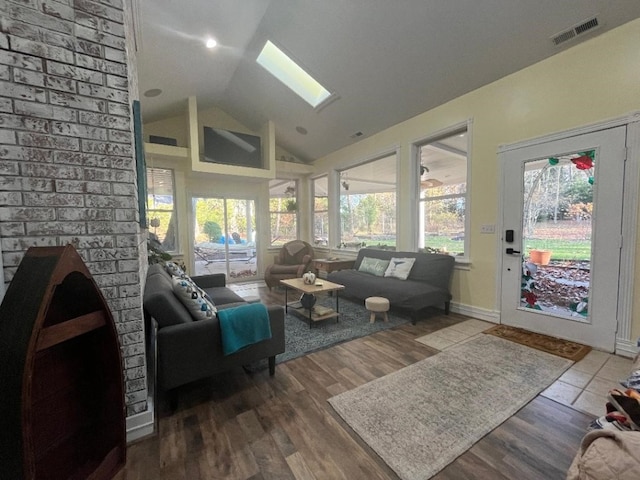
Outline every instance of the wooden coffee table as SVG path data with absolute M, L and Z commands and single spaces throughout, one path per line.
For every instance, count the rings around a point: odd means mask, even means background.
M 314 285 L 305 284 L 302 278 L 296 278 L 292 279 L 282 280 L 280 282 L 285 288 L 285 312 L 291 309 L 295 312 L 309 319 L 310 328 L 314 322 L 334 318 L 339 322 L 339 297 L 338 292 L 346 287 L 342 285 L 324 280 L 317 280 Z M 335 309 L 314 305 L 310 310 L 303 307 L 300 301 L 288 302 L 288 292 L 290 288 L 303 294 L 308 294 L 315 295 L 319 293 L 331 293 L 335 292 Z

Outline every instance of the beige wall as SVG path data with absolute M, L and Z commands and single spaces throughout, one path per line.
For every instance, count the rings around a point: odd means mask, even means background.
M 454 302 L 489 312 L 496 311 L 496 251 L 499 235 L 480 234 L 480 224 L 499 224 L 499 174 L 497 151 L 500 146 L 625 115 L 640 108 L 640 19 L 621 27 L 558 54 L 553 57 L 424 113 L 353 145 L 335 152 L 315 162 L 317 173 L 373 156 L 393 145 L 400 145 L 401 174 L 400 183 L 407 186 L 411 156 L 411 143 L 457 123 L 472 119 L 473 131 L 471 158 L 470 208 L 471 212 L 470 252 L 471 270 L 457 270 L 454 276 Z M 411 245 L 402 227 L 414 221 L 407 209 L 399 208 L 398 246 Z M 640 300 L 635 300 L 632 338 L 640 337 Z M 414 201 L 411 197 L 411 188 L 399 188 L 399 205 L 407 205 Z M 636 282 L 634 298 L 640 299 L 640 282 Z
M 621 116 L 640 109 L 640 19 L 556 55 L 546 60 L 392 127 L 369 138 L 317 160 L 314 165 L 315 173 L 326 172 L 333 168 L 361 161 L 398 146 L 400 152 L 399 205 L 409 205 L 413 202 L 410 176 L 412 142 L 471 119 L 473 131 L 471 158 L 470 206 L 471 212 L 470 253 L 471 265 L 469 270 L 456 270 L 453 287 L 454 302 L 489 315 L 496 313 L 496 258 L 498 235 L 479 234 L 481 224 L 499 224 L 499 174 L 497 151 L 500 146 Z M 207 191 L 213 194 L 233 193 L 257 198 L 259 211 L 266 215 L 268 193 L 265 180 L 255 185 L 241 180 L 201 174 L 197 178 L 190 174 L 188 162 L 164 159 L 156 160 L 156 165 L 178 169 L 178 193 L 188 199 L 191 193 Z M 178 145 L 187 146 L 188 127 L 185 114 L 145 125 L 145 135 L 152 134 L 178 138 Z M 415 222 L 409 210 L 400 207 L 398 221 L 398 247 L 405 248 L 414 244 L 406 227 Z M 234 120 L 223 112 L 211 110 L 199 115 L 201 119 L 214 120 L 224 128 L 244 129 Z M 636 282 L 632 339 L 640 335 L 640 282 Z M 180 213 L 181 235 L 185 236 L 186 205 L 183 201 Z M 268 245 L 268 222 L 262 229 L 262 245 Z M 309 218 L 302 216 L 303 238 L 308 231 Z M 640 274 L 640 262 L 636 262 L 636 271 Z M 267 258 L 266 250 L 261 250 L 263 259 Z

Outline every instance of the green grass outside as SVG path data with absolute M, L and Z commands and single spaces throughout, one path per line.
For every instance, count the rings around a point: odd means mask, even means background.
M 530 239 L 526 241 L 523 253 L 528 254 L 529 251 L 534 249 L 543 250 L 551 250 L 551 260 L 567 260 L 590 261 L 591 255 L 591 242 L 586 240 L 572 240 L 550 239 L 538 240 Z
M 590 241 L 584 240 L 572 240 L 550 239 L 538 240 L 530 239 L 526 241 L 523 254 L 527 255 L 532 249 L 547 250 L 552 251 L 551 260 L 561 260 L 590 261 L 591 255 L 591 245 Z M 426 239 L 425 245 L 437 248 L 445 248 L 448 253 L 455 254 L 462 254 L 464 249 L 464 241 L 453 240 L 449 237 L 437 237 L 431 236 Z
M 548 250 L 552 251 L 551 260 L 561 260 L 590 261 L 591 255 L 591 243 L 587 240 L 572 240 L 550 239 L 538 240 L 530 239 L 526 241 L 523 254 L 527 255 L 533 249 Z M 452 254 L 462 254 L 464 250 L 464 240 L 453 240 L 447 236 L 438 237 L 436 236 L 428 236 L 425 241 L 425 246 L 443 249 Z M 378 242 L 367 242 L 367 246 L 384 245 L 394 245 L 393 241 L 382 241 Z

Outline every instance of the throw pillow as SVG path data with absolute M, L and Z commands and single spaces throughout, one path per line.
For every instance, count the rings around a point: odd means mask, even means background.
M 165 268 L 168 273 L 173 276 L 181 277 L 181 276 L 185 275 L 185 272 L 174 262 L 166 262 L 165 264 Z
M 190 278 L 183 278 L 173 277 L 173 289 L 176 296 L 185 306 L 195 320 L 203 320 L 215 317 L 217 310 L 215 306 L 202 295 L 201 290 L 192 282 Z
M 415 258 L 398 258 L 394 257 L 390 259 L 389 265 L 384 274 L 385 277 L 392 277 L 397 278 L 405 281 L 408 277 L 415 261 Z
M 376 258 L 368 257 L 363 257 L 359 267 L 358 266 L 358 271 L 371 274 L 376 276 L 383 277 L 389 265 L 389 260 L 385 260 Z

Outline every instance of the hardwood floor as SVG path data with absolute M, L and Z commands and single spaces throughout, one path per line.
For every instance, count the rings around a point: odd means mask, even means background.
M 453 313 L 448 316 L 438 315 L 423 321 L 380 332 L 277 365 L 275 377 L 269 377 L 267 370 L 250 375 L 240 368 L 185 387 L 181 390 L 177 412 L 169 413 L 165 398 L 158 398 L 156 434 L 129 446 L 126 468 L 115 477 L 119 480 L 178 479 L 198 480 L 211 479 L 265 480 L 269 479 L 344 480 L 395 479 L 399 478 L 377 456 L 335 413 L 326 400 L 332 396 L 395 371 L 438 352 L 413 339 L 466 319 Z M 539 396 L 433 478 L 439 480 L 458 479 L 563 479 L 588 424 L 592 417 Z M 265 303 L 282 303 L 282 293 L 259 288 L 259 294 Z

